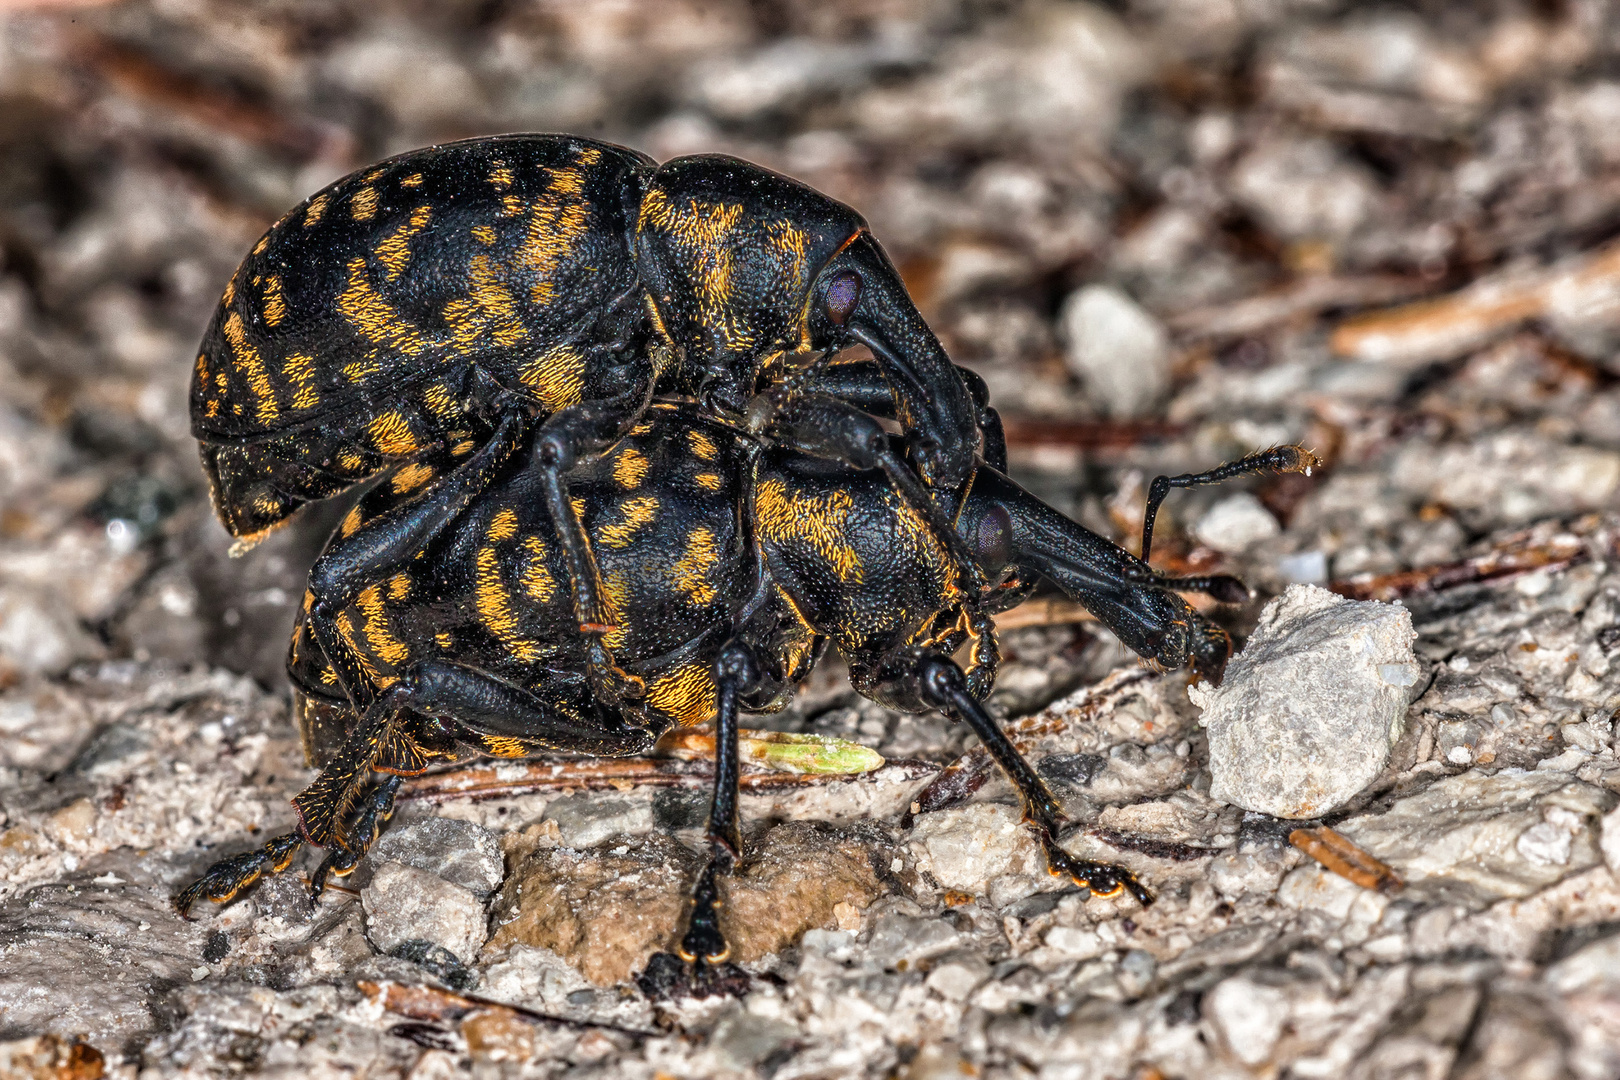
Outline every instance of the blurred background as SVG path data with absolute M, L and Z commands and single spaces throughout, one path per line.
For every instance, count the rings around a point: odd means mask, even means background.
M 0 684 L 51 678 L 83 660 L 207 661 L 280 687 L 283 646 L 304 573 L 335 517 L 318 511 L 237 561 L 209 512 L 186 413 L 189 360 L 224 283 L 255 237 L 292 204 L 354 167 L 426 143 L 515 130 L 588 132 L 665 158 L 704 150 L 733 153 L 796 176 L 863 211 L 954 358 L 982 373 L 1006 418 L 1017 475 L 1066 512 L 1128 545 L 1139 526 L 1144 480 L 1293 440 L 1327 459 L 1327 472 L 1173 496 L 1160 532 L 1162 566 L 1240 572 L 1265 593 L 1293 581 L 1333 582 L 1356 595 L 1399 595 L 1401 572 L 1452 564 L 1501 530 L 1608 505 L 1620 479 L 1620 400 L 1613 363 L 1620 326 L 1620 258 L 1606 246 L 1620 226 L 1620 40 L 1608 5 L 1592 0 L 1356 4 L 1325 0 L 440 0 L 421 2 L 0 0 Z M 1012 649 L 1080 657 L 1097 631 L 1063 626 Z M 28 764 L 34 734 L 18 712 L 0 757 Z

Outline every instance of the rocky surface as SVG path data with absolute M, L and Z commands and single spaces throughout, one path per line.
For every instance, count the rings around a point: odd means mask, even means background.
M 1620 27 L 1601 0 L 1404 5 L 1038 0 L 540 0 L 527 4 L 0 1 L 0 1073 L 28 1076 L 618 1076 L 1184 1078 L 1611 1078 L 1620 1073 L 1620 664 L 1620 248 Z M 1149 477 L 1199 470 L 1275 442 L 1310 445 L 1323 470 L 1173 494 L 1158 527 L 1154 562 L 1177 574 L 1237 573 L 1257 591 L 1252 605 L 1213 612 L 1244 641 L 1268 599 L 1299 583 L 1409 611 L 1418 672 L 1386 762 L 1322 819 L 1285 820 L 1238 806 L 1181 675 L 1151 673 L 1070 608 L 1042 597 L 1004 619 L 1005 663 L 992 704 L 1071 814 L 1065 847 L 1134 869 L 1158 901 L 1089 900 L 1046 873 L 1005 784 L 965 732 L 937 717 L 901 718 L 853 695 L 831 659 L 771 727 L 860 741 L 890 761 L 866 779 L 759 787 L 743 798 L 747 855 L 726 895 L 741 997 L 683 998 L 648 958 L 672 944 L 708 804 L 701 779 L 516 787 L 481 800 L 411 789 L 376 855 L 312 906 L 303 888 L 314 854 L 230 904 L 176 919 L 168 899 L 207 864 L 288 829 L 305 768 L 280 667 L 306 568 L 344 507 L 321 507 L 239 560 L 209 513 L 185 414 L 192 351 L 230 270 L 268 224 L 314 188 L 366 162 L 433 141 L 517 129 L 598 133 L 654 154 L 731 151 L 799 176 L 864 212 L 954 358 L 983 374 L 1006 421 L 1014 472 L 1047 500 L 1114 540 L 1133 544 Z M 1309 761 L 1277 760 L 1277 785 L 1304 777 Z

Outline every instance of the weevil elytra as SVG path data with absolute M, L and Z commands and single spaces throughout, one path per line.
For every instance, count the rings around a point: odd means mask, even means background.
M 1171 579 L 1042 503 L 992 465 L 981 461 L 942 501 L 962 509 L 948 519 L 902 455 L 903 439 L 886 434 L 878 420 L 829 395 L 806 394 L 789 401 L 761 432 L 713 419 L 693 401 L 655 402 L 642 422 L 603 456 L 577 464 L 566 478 L 599 563 L 618 661 L 648 688 L 638 697 L 605 697 L 583 674 L 589 638 L 577 632 L 553 510 L 531 457 L 511 454 L 406 569 L 370 581 L 336 618 L 359 679 L 353 684 L 301 619 L 290 652 L 289 672 L 308 703 L 342 719 L 343 737 L 317 779 L 295 799 L 300 829 L 217 864 L 176 899 L 182 912 L 200 898 L 227 900 L 265 871 L 284 868 L 304 841 L 328 847 L 313 887 L 354 868 L 389 815 L 402 778 L 465 750 L 512 756 L 543 748 L 599 755 L 640 754 L 672 728 L 715 721 L 717 761 L 709 827 L 713 855 L 694 887 L 692 910 L 678 950 L 700 975 L 725 962 L 729 952 L 717 916 L 721 877 L 741 853 L 737 806 L 739 716 L 781 709 L 830 642 L 840 648 L 858 692 L 903 712 L 938 710 L 971 727 L 1012 781 L 1052 871 L 1103 897 L 1127 891 L 1144 904 L 1152 895 L 1124 868 L 1078 859 L 1058 845 L 1062 808 L 982 706 L 1000 657 L 991 615 L 1021 599 L 1043 577 L 1086 606 L 1130 648 L 1168 669 L 1188 664 L 1217 678 L 1230 648 L 1226 634 L 1191 608 L 1175 590 L 1242 595 L 1232 578 Z M 1310 455 L 1270 451 L 1209 474 L 1177 478 L 1177 486 L 1296 465 Z M 392 512 L 402 496 L 386 483 L 367 494 L 356 511 L 362 520 Z M 950 656 L 971 641 L 971 661 L 964 670 Z
M 312 196 L 269 229 L 228 283 L 195 363 L 190 407 L 217 513 L 240 543 L 252 543 L 308 502 L 332 496 L 387 467 L 400 493 L 423 492 L 411 512 L 379 516 L 340 534 L 313 570 L 311 628 L 331 652 L 341 650 L 335 617 L 373 577 L 397 568 L 432 540 L 517 446 L 527 446 L 553 510 L 579 627 L 608 626 L 588 538 L 574 517 L 564 478 L 576 462 L 613 442 L 637 420 L 653 392 L 690 396 L 714 416 L 741 416 L 762 372 L 789 354 L 868 346 L 875 360 L 841 369 L 833 393 L 901 422 L 924 481 L 954 488 L 966 477 L 980 443 L 999 445 L 999 427 L 978 376 L 952 365 L 858 212 L 793 180 L 736 158 L 703 154 L 663 163 L 614 144 L 566 135 L 506 135 L 428 147 L 353 173 Z M 598 640 L 586 661 L 598 691 L 622 697 L 646 691 Z

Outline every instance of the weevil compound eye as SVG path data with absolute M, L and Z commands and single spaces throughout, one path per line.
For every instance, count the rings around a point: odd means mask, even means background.
M 852 271 L 845 271 L 834 276 L 828 285 L 824 299 L 827 315 L 835 325 L 843 326 L 859 302 L 862 284 L 859 275 Z

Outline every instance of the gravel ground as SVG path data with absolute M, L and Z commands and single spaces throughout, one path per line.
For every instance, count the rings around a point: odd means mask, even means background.
M 0 1075 L 623 1076 L 1181 1078 L 1578 1078 L 1620 1077 L 1620 662 L 1620 153 L 1620 20 L 1596 0 L 1354 5 L 1329 0 L 820 0 L 551 0 L 427 3 L 0 2 Z M 995 703 L 1078 823 L 1068 847 L 1134 868 L 1159 902 L 1084 900 L 1047 874 L 1003 783 L 962 731 L 937 717 L 903 718 L 857 699 L 831 661 L 776 725 L 872 745 L 890 764 L 862 781 L 758 784 L 743 800 L 749 853 L 727 907 L 747 994 L 696 1000 L 640 975 L 678 921 L 706 806 L 700 768 L 550 785 L 501 765 L 480 800 L 417 784 L 369 864 L 312 910 L 294 873 L 182 923 L 168 897 L 207 864 L 291 823 L 287 798 L 308 780 L 280 666 L 303 575 L 343 507 L 319 507 L 239 560 L 209 512 L 185 413 L 192 352 L 229 271 L 272 219 L 314 189 L 363 163 L 425 143 L 505 130 L 576 130 L 653 153 L 733 152 L 803 178 L 865 212 L 953 357 L 983 373 L 1005 417 L 1018 478 L 1091 528 L 1130 543 L 1147 481 L 1287 441 L 1315 448 L 1323 470 L 1172 495 L 1154 561 L 1179 572 L 1235 572 L 1257 590 L 1252 605 L 1215 612 L 1243 642 L 1269 599 L 1297 583 L 1406 608 L 1416 639 L 1380 685 L 1404 687 L 1369 739 L 1389 757 L 1373 781 L 1308 820 L 1284 820 L 1212 798 L 1211 748 L 1182 675 L 1145 670 L 1097 625 L 1045 600 L 1018 610 Z M 1316 760 L 1268 761 L 1281 786 L 1335 762 L 1331 743 Z M 1247 797 L 1217 745 L 1218 793 Z

